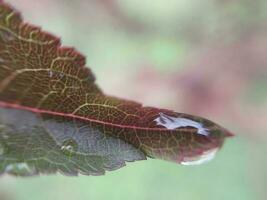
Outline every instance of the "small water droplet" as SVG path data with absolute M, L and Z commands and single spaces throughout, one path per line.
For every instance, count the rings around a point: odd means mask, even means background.
M 64 141 L 61 147 L 61 151 L 62 150 L 64 154 L 71 155 L 72 155 L 72 153 L 76 152 L 78 148 L 78 145 L 76 141 L 72 139 L 67 139 L 69 140 Z
M 53 76 L 53 71 L 49 70 L 48 73 L 50 78 L 54 77 Z
M 184 161 L 181 162 L 182 165 L 199 165 L 209 161 L 213 159 L 215 156 L 218 150 L 218 148 L 214 148 L 214 149 L 209 150 L 198 156 L 191 158 L 184 158 Z
M 36 174 L 36 170 L 35 167 L 31 166 L 30 166 L 26 163 L 14 163 L 7 165 L 5 169 L 5 172 L 10 174 L 24 176 L 29 176 L 34 175 Z

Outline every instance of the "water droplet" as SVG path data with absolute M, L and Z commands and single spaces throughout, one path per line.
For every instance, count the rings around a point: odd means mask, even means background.
M 218 150 L 218 148 L 214 148 L 214 149 L 209 150 L 198 156 L 191 158 L 193 157 L 189 158 L 184 158 L 184 161 L 181 162 L 182 165 L 199 165 L 211 160 L 214 158 Z
M 192 127 L 197 129 L 197 133 L 203 135 L 208 136 L 209 134 L 208 129 L 204 127 L 202 123 L 198 122 L 188 118 L 179 117 L 175 117 L 169 116 L 163 113 L 159 113 L 159 117 L 158 117 L 154 120 L 157 124 L 163 126 L 168 129 L 171 130 L 178 128 L 188 127 Z
M 48 73 L 50 78 L 54 77 L 53 76 L 53 71 L 49 70 Z
M 26 163 L 14 163 L 7 165 L 5 169 L 5 172 L 10 174 L 24 176 L 29 176 L 34 175 L 36 174 L 36 170 L 35 167 L 31 166 L 30 166 Z
M 61 149 L 65 155 L 66 154 L 69 155 L 69 156 L 73 154 L 72 153 L 76 152 L 78 148 L 78 145 L 75 140 L 71 139 L 67 139 L 69 140 L 64 141 L 61 147 Z

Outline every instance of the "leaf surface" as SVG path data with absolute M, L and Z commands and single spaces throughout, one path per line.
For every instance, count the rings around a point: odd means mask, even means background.
M 197 164 L 211 158 L 222 145 L 225 137 L 231 135 L 228 131 L 216 124 L 203 118 L 159 108 L 145 107 L 139 103 L 105 95 L 95 83 L 95 79 L 90 69 L 85 66 L 85 58 L 74 49 L 61 46 L 59 39 L 35 26 L 23 22 L 20 14 L 8 5 L 0 1 L 0 172 L 21 175 L 32 175 L 42 173 L 54 173 L 59 171 L 65 174 L 75 175 L 79 173 L 91 175 L 103 174 L 107 170 L 113 170 L 124 166 L 126 161 L 132 161 L 146 159 L 146 157 L 157 158 L 184 164 Z

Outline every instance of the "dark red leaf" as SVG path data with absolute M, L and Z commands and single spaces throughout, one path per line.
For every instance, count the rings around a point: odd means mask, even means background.
M 0 172 L 21 175 L 30 175 L 60 171 L 65 174 L 103 174 L 105 170 L 114 170 L 124 165 L 125 161 L 132 161 L 144 159 L 148 157 L 162 159 L 184 164 L 197 164 L 212 157 L 222 145 L 225 137 L 232 135 L 223 128 L 206 119 L 186 114 L 177 113 L 169 110 L 150 107 L 144 107 L 138 103 L 105 95 L 94 82 L 95 78 L 89 68 L 85 67 L 85 58 L 79 53 L 71 48 L 62 47 L 59 39 L 35 26 L 23 23 L 20 14 L 6 4 L 0 2 Z

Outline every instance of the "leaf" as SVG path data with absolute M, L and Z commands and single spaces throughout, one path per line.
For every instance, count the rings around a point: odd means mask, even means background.
M 197 164 L 212 158 L 223 143 L 224 138 L 231 135 L 227 130 L 208 120 L 198 117 L 186 114 L 177 113 L 169 110 L 143 106 L 138 103 L 105 95 L 95 83 L 95 78 L 89 68 L 85 67 L 85 58 L 74 49 L 61 46 L 59 39 L 52 35 L 43 31 L 39 28 L 23 22 L 20 14 L 8 5 L 0 1 L 0 172 L 24 176 L 33 175 L 43 173 L 47 174 L 59 171 L 64 174 L 75 175 L 79 173 L 91 175 L 101 175 L 107 170 L 113 170 L 124 166 L 126 161 L 144 160 L 148 157 L 172 161 L 184 164 Z

